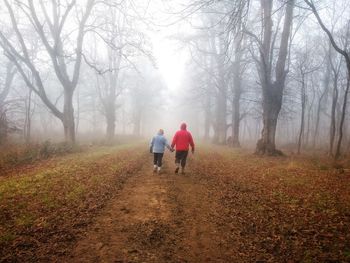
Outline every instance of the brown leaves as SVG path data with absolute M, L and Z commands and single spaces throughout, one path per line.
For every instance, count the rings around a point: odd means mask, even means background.
M 304 156 L 299 159 L 258 157 L 246 154 L 236 154 L 230 150 L 220 148 L 215 150 L 211 149 L 202 153 L 198 153 L 193 165 L 194 172 L 210 181 L 213 188 L 212 191 L 221 201 L 223 215 L 219 217 L 217 223 L 222 225 L 222 228 L 233 229 L 225 235 L 225 242 L 237 248 L 242 261 L 272 261 L 277 262 L 294 261 L 323 261 L 327 259 L 345 261 L 350 259 L 343 251 L 350 251 L 350 198 L 349 194 L 350 184 L 350 177 L 340 179 L 332 175 L 332 168 L 322 169 L 315 165 L 316 161 Z M 236 252 L 233 248 L 232 258 L 236 258 Z
M 93 217 L 118 190 L 126 179 L 126 172 L 132 173 L 139 169 L 146 154 L 137 152 L 132 148 L 117 151 L 112 149 L 106 154 L 103 149 L 100 153 L 85 154 L 85 153 L 62 157 L 56 161 L 54 166 L 44 166 L 33 173 L 24 174 L 20 177 L 4 177 L 0 186 L 0 261 L 8 262 L 13 261 L 52 261 L 54 257 L 65 255 L 81 231 L 91 222 Z M 129 156 L 126 161 L 125 156 Z M 38 162 L 37 166 L 42 165 Z

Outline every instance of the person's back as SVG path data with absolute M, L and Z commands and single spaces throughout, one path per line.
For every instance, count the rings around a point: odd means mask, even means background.
M 153 153 L 164 153 L 166 145 L 167 145 L 167 141 L 165 137 L 161 134 L 158 133 L 157 135 L 153 137 L 152 143 L 153 147 Z
M 154 172 L 158 171 L 158 173 L 160 172 L 162 165 L 162 159 L 164 154 L 165 148 L 166 147 L 172 152 L 173 150 L 167 142 L 166 138 L 164 136 L 164 130 L 162 129 L 160 129 L 156 136 L 153 137 L 150 145 L 150 149 L 154 156 Z
M 176 147 L 175 163 L 177 167 L 176 168 L 175 173 L 178 173 L 180 164 L 181 162 L 182 172 L 183 174 L 186 163 L 187 156 L 188 154 L 189 147 L 190 145 L 192 149 L 192 153 L 194 153 L 194 144 L 193 139 L 191 133 L 187 131 L 187 126 L 184 122 L 181 126 L 180 130 L 176 132 L 173 138 L 172 144 L 171 146 L 172 148 Z
M 194 149 L 194 145 L 193 140 L 191 133 L 187 131 L 187 126 L 184 122 L 181 126 L 180 130 L 177 131 L 174 136 L 172 143 L 172 147 L 176 146 L 176 150 L 179 151 L 188 151 L 189 149 L 190 144 L 193 150 Z

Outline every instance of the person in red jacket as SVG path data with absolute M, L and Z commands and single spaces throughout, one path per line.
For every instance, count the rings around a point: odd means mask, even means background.
M 180 165 L 181 163 L 181 169 L 183 175 L 184 173 L 186 163 L 187 155 L 188 157 L 189 146 L 191 146 L 191 150 L 193 154 L 194 152 L 195 147 L 191 133 L 187 131 L 187 127 L 186 123 L 182 123 L 180 129 L 175 134 L 173 138 L 171 146 L 172 148 L 176 147 L 175 161 L 176 167 L 175 171 L 176 175 L 179 171 Z

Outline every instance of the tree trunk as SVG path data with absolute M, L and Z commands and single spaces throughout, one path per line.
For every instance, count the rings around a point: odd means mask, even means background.
M 206 100 L 204 112 L 204 139 L 205 141 L 209 140 L 210 136 L 210 132 L 211 118 L 211 113 L 210 109 L 211 105 L 211 99 L 208 93 L 206 96 Z
M 5 82 L 3 88 L 0 93 L 0 107 L 2 106 L 6 99 L 9 93 L 10 89 L 12 85 L 13 80 L 16 73 L 16 69 L 14 69 L 14 65 L 12 62 L 8 62 L 6 68 L 6 73 Z
M 277 124 L 278 116 L 281 108 L 282 102 L 282 96 L 276 96 L 273 94 L 264 97 L 263 104 L 263 124 L 262 135 L 261 139 L 257 142 L 257 149 L 256 153 L 260 154 L 273 155 L 279 155 L 282 153 L 276 149 L 275 143 L 275 139 Z
M 24 138 L 26 143 L 29 144 L 31 139 L 31 113 L 32 95 L 32 90 L 29 90 L 28 100 L 26 100 L 26 112 L 24 132 Z
M 240 100 L 242 91 L 241 90 L 241 82 L 240 71 L 239 62 L 234 66 L 238 69 L 235 69 L 234 76 L 234 82 L 233 80 L 234 86 L 234 93 L 233 102 L 232 109 L 233 107 L 232 120 L 232 146 L 235 147 L 240 147 L 239 134 L 240 136 L 240 122 L 241 118 L 240 109 Z
M 299 134 L 298 139 L 298 145 L 297 154 L 300 154 L 301 150 L 302 140 L 304 132 L 305 120 L 305 115 L 306 97 L 305 78 L 306 77 L 302 74 L 301 93 L 301 106 L 302 104 L 301 113 L 301 121 Z
M 108 96 L 109 97 L 105 98 L 106 103 L 105 106 L 107 126 L 106 131 L 106 139 L 109 141 L 113 141 L 115 135 L 116 121 L 116 107 L 117 89 L 119 72 L 119 68 L 121 61 L 121 56 L 119 53 L 116 57 L 115 54 L 111 51 L 110 57 L 112 58 L 112 61 L 110 61 L 110 66 L 111 68 L 115 68 L 115 71 L 111 72 L 110 71 L 109 79 Z
M 216 114 L 217 120 L 217 143 L 220 144 L 226 144 L 227 134 L 227 85 L 224 66 L 225 56 L 222 50 L 220 50 L 220 54 L 216 56 L 217 60 L 218 71 L 219 77 L 219 81 L 217 99 L 217 110 Z M 223 40 L 220 38 L 221 41 L 220 44 L 223 45 Z
M 232 129 L 232 147 L 240 147 L 239 134 L 240 136 L 240 107 L 239 100 L 238 96 L 235 95 L 233 108 L 233 112 Z
M 332 157 L 333 155 L 333 150 L 335 137 L 336 131 L 336 108 L 338 100 L 338 75 L 336 74 L 334 75 L 333 86 L 332 104 L 331 109 L 331 123 L 330 130 L 329 153 Z
M 313 111 L 314 105 L 315 95 L 313 92 L 313 95 L 312 100 L 311 100 L 308 108 L 307 119 L 307 127 L 304 142 L 304 147 L 308 148 L 309 146 L 310 137 L 311 129 L 310 127 L 312 126 L 311 123 L 312 123 L 311 119 L 313 118 Z M 306 98 L 307 100 L 307 95 Z
M 225 65 L 227 64 L 225 60 L 226 58 L 226 50 L 227 45 L 225 37 L 222 34 L 218 35 L 214 34 L 212 38 L 212 47 L 214 55 L 214 59 L 210 62 L 215 64 L 216 72 L 217 76 L 216 87 L 217 91 L 215 101 L 216 105 L 215 110 L 216 108 L 215 116 L 216 118 L 214 132 L 215 132 L 213 142 L 219 144 L 226 144 L 227 130 L 227 96 L 228 88 L 226 78 L 226 70 Z
M 241 45 L 242 47 L 242 38 L 241 34 L 236 35 L 235 56 L 235 60 L 233 66 L 233 101 L 232 110 L 233 108 L 232 117 L 232 147 L 240 147 L 239 135 L 240 133 L 240 122 L 241 118 L 240 109 L 240 102 L 242 91 L 241 82 L 242 84 L 241 75 L 241 66 L 242 50 Z
M 65 141 L 74 144 L 75 142 L 75 122 L 74 118 L 73 97 L 73 89 L 69 89 L 64 91 L 64 100 L 63 117 L 62 121 L 64 128 Z
M 226 95 L 227 95 L 224 88 L 218 92 L 217 99 L 216 120 L 217 127 L 216 128 L 216 140 L 215 142 L 219 144 L 224 144 L 226 143 L 227 131 L 227 123 L 226 119 L 227 109 L 227 104 L 226 99 L 227 101 Z
M 14 77 L 16 73 L 16 70 L 14 69 L 14 65 L 12 62 L 8 62 L 6 66 L 6 74 L 4 86 L 0 92 L 0 145 L 7 141 L 8 125 L 8 123 L 6 114 L 6 110 L 4 106 L 6 100 L 11 88 Z
M 318 137 L 319 135 L 320 117 L 322 109 L 322 108 L 327 100 L 327 96 L 329 88 L 331 72 L 330 58 L 331 54 L 331 45 L 329 45 L 329 46 L 326 63 L 326 70 L 323 82 L 323 90 L 319 99 L 317 108 L 316 117 L 315 130 L 313 138 L 313 148 L 315 149 L 317 142 Z
M 109 101 L 108 100 L 108 104 L 106 108 L 106 120 L 107 124 L 106 131 L 106 137 L 107 141 L 113 141 L 115 134 L 115 129 L 116 125 L 115 124 L 116 116 L 115 101 L 113 100 Z
M 135 113 L 134 118 L 134 125 L 133 134 L 136 136 L 140 136 L 141 132 L 141 113 L 139 110 Z
M 343 128 L 345 120 L 346 111 L 347 105 L 347 100 L 348 94 L 350 87 L 350 71 L 349 71 L 347 79 L 347 85 L 344 96 L 343 105 L 342 110 L 340 123 L 339 128 L 339 136 L 336 149 L 335 158 L 336 159 L 338 159 L 340 157 L 341 151 L 341 145 L 343 137 Z
M 7 121 L 6 112 L 4 109 L 0 108 L 0 145 L 1 145 L 5 143 L 7 139 L 8 125 Z
M 259 71 L 262 86 L 263 104 L 263 126 L 261 139 L 257 142 L 256 154 L 279 155 L 283 153 L 275 148 L 275 139 L 278 117 L 282 104 L 283 93 L 287 71 L 285 69 L 286 60 L 288 53 L 289 42 L 291 27 L 293 19 L 294 0 L 289 1 L 286 5 L 286 11 L 283 29 L 281 39 L 278 57 L 275 68 L 276 81 L 272 82 L 271 70 L 272 60 L 270 56 L 271 52 L 272 28 L 272 1 L 261 0 L 261 4 L 263 11 L 263 23 L 264 29 L 263 40 L 260 53 L 261 57 Z
M 78 85 L 77 89 L 78 87 L 76 94 L 76 105 L 77 107 L 76 106 L 75 127 L 75 134 L 78 135 L 80 122 L 80 90 Z

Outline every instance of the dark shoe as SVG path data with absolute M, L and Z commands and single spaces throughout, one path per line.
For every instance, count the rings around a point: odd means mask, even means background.
M 179 170 L 179 168 L 178 166 L 175 170 L 175 174 L 178 174 Z

